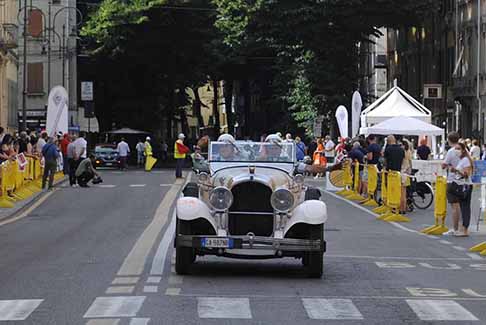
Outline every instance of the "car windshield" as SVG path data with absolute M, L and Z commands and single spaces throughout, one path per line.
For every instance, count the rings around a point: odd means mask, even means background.
M 237 141 L 233 143 L 221 142 L 211 142 L 209 153 L 209 162 L 252 162 L 256 163 L 261 162 L 284 163 L 295 163 L 295 144 L 291 142 L 272 143 L 268 142 L 262 143 L 241 141 Z
M 105 147 L 97 146 L 95 149 L 95 153 L 103 154 L 107 154 L 116 153 L 116 149 L 111 147 Z

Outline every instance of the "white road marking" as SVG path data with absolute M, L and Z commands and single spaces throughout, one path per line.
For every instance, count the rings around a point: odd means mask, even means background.
M 229 299 L 225 298 L 209 297 L 201 297 L 197 299 L 198 303 L 197 307 L 198 311 L 199 318 L 224 319 L 251 319 L 252 317 L 249 300 L 248 298 Z
M 469 253 L 465 254 L 468 255 L 471 259 L 476 260 L 482 260 L 484 259 L 480 256 L 473 253 Z
M 129 294 L 133 292 L 135 287 L 133 286 L 117 286 L 113 287 L 109 287 L 106 291 L 106 294 Z
M 475 297 L 482 298 L 486 298 L 486 295 L 481 295 L 483 294 L 478 293 L 472 289 L 461 289 L 465 294 Z
M 455 301 L 447 300 L 405 300 L 411 308 L 422 321 L 477 321 L 478 319 L 471 313 Z
M 139 281 L 139 277 L 123 277 L 121 278 L 115 278 L 112 282 L 112 284 L 116 285 L 125 284 L 135 284 Z
M 130 325 L 145 325 L 149 324 L 150 320 L 150 318 L 132 318 L 129 324 Z
M 375 262 L 376 265 L 381 268 L 398 269 L 406 269 L 415 268 L 416 266 L 409 263 L 399 262 Z
M 424 267 L 426 268 L 433 269 L 450 270 L 458 270 L 462 269 L 459 265 L 455 264 L 449 264 L 448 262 L 447 266 L 434 266 L 428 263 L 419 263 L 419 265 Z
M 118 325 L 120 321 L 120 319 L 91 319 L 85 324 L 88 325 Z
M 171 296 L 175 296 L 180 295 L 181 289 L 179 288 L 167 288 L 165 292 L 165 294 Z
M 160 184 L 160 187 L 169 187 L 173 185 L 174 184 Z
M 88 310 L 85 314 L 83 318 L 91 318 L 114 317 L 135 317 L 137 313 L 141 307 L 146 297 L 144 296 L 133 296 L 129 297 L 97 297 Z
M 448 245 L 452 245 L 454 244 L 450 242 L 445 240 L 439 240 L 440 243 Z
M 345 255 L 327 255 L 326 253 L 326 258 L 341 258 L 362 259 L 378 259 L 376 260 L 384 259 L 405 260 L 436 260 L 445 261 L 449 260 L 454 261 L 468 261 L 471 259 L 466 257 L 462 258 L 458 257 L 459 258 L 450 258 L 428 257 L 408 257 L 404 256 L 400 257 L 391 257 L 371 256 L 367 256 Z
M 150 275 L 162 275 L 164 270 L 165 262 L 167 254 L 169 247 L 172 243 L 173 238 L 175 233 L 176 223 L 176 211 L 175 206 L 170 223 L 165 232 L 154 257 L 151 268 Z M 185 182 L 186 185 L 191 179 L 191 175 L 190 173 Z M 167 192 L 166 196 L 169 194 Z
M 158 292 L 158 286 L 144 286 L 143 291 L 145 293 L 154 293 Z
M 147 283 L 153 284 L 157 284 L 160 283 L 160 282 L 162 278 L 158 276 L 150 276 L 149 278 L 148 276 Z
M 43 301 L 43 299 L 31 299 L 27 300 L 0 300 L 0 321 L 13 321 L 26 320 L 30 315 Z
M 176 224 L 176 212 L 175 207 L 171 218 L 170 223 L 165 232 L 160 243 L 153 260 L 150 272 L 151 275 L 162 275 L 164 270 L 165 262 L 169 246 L 173 243 L 173 239 L 175 234 Z
M 93 187 L 98 188 L 115 188 L 116 186 L 117 185 L 105 184 L 101 184 L 97 185 L 93 185 Z
M 467 249 L 463 247 L 457 246 L 453 246 L 453 248 L 459 251 L 466 251 Z
M 176 198 L 180 188 L 180 184 L 174 184 L 167 193 L 157 209 L 154 217 L 151 223 L 147 227 L 139 238 L 134 246 L 124 261 L 124 262 L 118 272 L 118 276 L 140 275 L 143 271 L 147 257 L 156 241 L 161 230 L 166 223 L 167 222 L 170 208 Z
M 444 298 L 455 297 L 458 295 L 448 289 L 434 288 L 426 288 L 410 287 L 406 287 L 406 289 L 412 296 L 419 297 L 439 297 Z
M 171 275 L 168 280 L 168 283 L 171 285 L 182 284 L 183 282 L 184 277 L 183 276 L 175 275 Z
M 310 319 L 327 320 L 362 320 L 363 316 L 350 299 L 313 299 L 304 298 L 302 301 L 308 315 Z
M 146 184 L 132 184 L 128 186 L 131 186 L 129 187 L 136 188 L 141 188 L 146 187 Z

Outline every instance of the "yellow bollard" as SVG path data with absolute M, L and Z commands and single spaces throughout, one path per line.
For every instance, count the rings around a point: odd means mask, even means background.
M 387 182 L 386 178 L 387 172 L 384 170 L 382 170 L 381 177 L 381 191 L 382 205 L 378 207 L 373 209 L 372 211 L 379 214 L 383 214 L 390 211 L 389 207 L 387 205 Z
M 365 206 L 376 207 L 378 207 L 379 206 L 375 198 L 375 193 L 377 189 L 378 179 L 378 170 L 376 166 L 377 165 L 369 165 L 365 168 L 367 168 L 368 176 L 368 187 L 367 191 L 368 195 L 368 199 L 361 203 Z
M 355 161 L 354 173 L 354 177 L 353 190 L 351 194 L 345 196 L 347 199 L 355 201 L 360 201 L 364 200 L 364 196 L 363 198 L 359 193 L 360 181 L 360 175 L 359 166 L 360 166 L 359 162 Z
M 6 183 L 7 185 L 7 178 L 6 180 L 7 174 L 6 175 L 7 170 L 7 166 L 8 162 L 3 162 L 5 163 L 0 164 L 0 208 L 13 208 L 14 206 L 13 202 L 12 201 L 8 199 L 7 188 Z
M 391 209 L 391 213 L 382 215 L 384 221 L 391 222 L 410 222 L 411 220 L 407 217 L 399 213 L 400 209 L 401 197 L 401 186 L 402 188 L 401 180 L 401 176 L 400 172 L 393 171 L 388 173 L 388 184 L 387 188 L 388 190 L 387 194 L 388 200 L 388 205 Z
M 482 252 L 486 250 L 486 242 L 482 242 L 484 243 L 481 243 L 470 248 L 469 251 L 472 252 Z
M 343 162 L 343 181 L 345 188 L 342 190 L 335 193 L 342 196 L 346 196 L 349 195 L 353 193 L 351 189 L 353 184 L 353 181 L 351 171 L 351 163 L 348 159 Z
M 447 184 L 446 177 L 442 176 L 438 176 L 436 181 L 435 188 L 435 196 L 434 213 L 435 225 L 421 230 L 421 232 L 426 234 L 433 235 L 442 235 L 443 233 L 448 231 L 448 229 L 445 225 L 445 221 L 447 213 Z

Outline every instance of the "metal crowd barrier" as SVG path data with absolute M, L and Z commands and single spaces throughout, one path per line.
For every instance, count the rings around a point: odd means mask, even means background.
M 15 160 L 8 160 L 0 164 L 0 208 L 13 208 L 18 201 L 24 200 L 41 191 L 43 168 L 38 158 L 26 157 L 22 155 L 22 157 L 17 156 Z

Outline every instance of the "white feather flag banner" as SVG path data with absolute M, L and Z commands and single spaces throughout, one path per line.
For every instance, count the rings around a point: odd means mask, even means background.
M 341 105 L 337 108 L 335 116 L 337 121 L 340 132 L 342 138 L 347 138 L 348 136 L 348 113 L 347 108 Z
M 352 137 L 357 136 L 359 131 L 360 117 L 363 105 L 361 96 L 359 92 L 355 91 L 352 98 Z
M 55 86 L 51 91 L 49 95 L 48 102 L 47 115 L 46 126 L 46 130 L 49 136 L 54 137 L 58 132 L 62 132 L 62 134 L 68 133 L 68 95 L 66 89 L 61 86 Z

